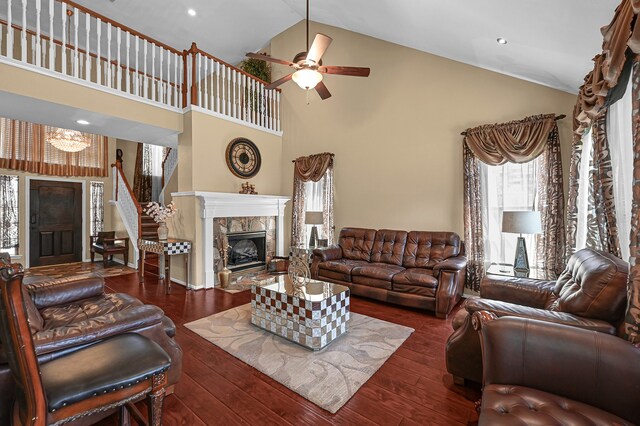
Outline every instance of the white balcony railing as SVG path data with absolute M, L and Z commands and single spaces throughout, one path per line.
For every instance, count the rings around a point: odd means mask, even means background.
M 141 98 L 170 107 L 182 108 L 183 53 L 70 1 L 48 0 L 7 0 L 5 10 L 0 9 L 0 56 L 28 65 Z
M 181 109 L 190 105 L 197 106 L 213 114 L 254 127 L 280 133 L 280 90 L 265 90 L 266 83 L 223 61 L 201 50 L 193 43 L 189 51 L 181 51 L 158 41 L 69 0 L 1 0 L 0 5 L 0 61 L 41 70 L 65 78 L 88 84 L 174 109 Z

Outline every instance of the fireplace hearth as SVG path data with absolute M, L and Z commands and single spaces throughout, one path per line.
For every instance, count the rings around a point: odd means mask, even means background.
M 266 231 L 256 231 L 254 232 L 242 232 L 228 233 L 227 237 L 229 248 L 227 267 L 232 271 L 238 271 L 253 268 L 264 267 L 266 264 Z

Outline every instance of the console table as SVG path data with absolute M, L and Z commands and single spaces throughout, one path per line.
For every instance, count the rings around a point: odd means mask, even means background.
M 177 255 L 184 255 L 186 272 L 186 286 L 189 290 L 190 276 L 190 263 L 191 241 L 178 239 L 171 239 L 158 241 L 141 239 L 138 240 L 138 247 L 140 251 L 139 269 L 140 283 L 144 283 L 144 265 L 146 252 L 155 253 L 159 255 L 158 270 L 159 268 L 159 279 L 164 275 L 166 290 L 166 294 L 170 293 L 171 282 L 170 275 L 170 256 Z

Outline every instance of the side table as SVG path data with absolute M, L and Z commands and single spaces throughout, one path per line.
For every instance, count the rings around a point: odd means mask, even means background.
M 534 267 L 530 268 L 529 274 L 518 271 L 515 271 L 512 264 L 496 263 L 492 263 L 486 270 L 486 274 L 506 276 L 513 277 L 530 278 L 535 279 L 543 279 L 542 275 L 542 271 Z
M 186 275 L 186 286 L 189 290 L 190 276 L 190 261 L 191 241 L 178 239 L 171 239 L 158 241 L 141 239 L 138 240 L 138 247 L 140 251 L 139 268 L 140 283 L 144 283 L 144 265 L 146 252 L 151 252 L 159 255 L 159 262 L 158 266 L 160 278 L 164 275 L 164 279 L 166 288 L 166 294 L 170 293 L 171 282 L 170 273 L 170 256 L 183 254 L 185 259 Z

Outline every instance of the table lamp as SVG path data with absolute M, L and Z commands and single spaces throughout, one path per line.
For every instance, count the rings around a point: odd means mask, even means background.
M 310 248 L 315 247 L 317 243 L 318 239 L 318 234 L 317 225 L 323 225 L 323 211 L 307 211 L 305 214 L 305 223 L 308 224 L 313 225 L 310 238 L 309 245 Z
M 530 269 L 529 266 L 525 241 L 522 234 L 538 234 L 542 232 L 541 225 L 541 219 L 540 212 L 536 211 L 503 211 L 502 232 L 507 233 L 515 233 L 519 234 L 516 249 L 514 264 L 514 271 L 528 274 Z

